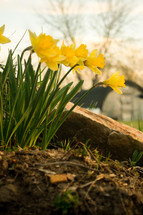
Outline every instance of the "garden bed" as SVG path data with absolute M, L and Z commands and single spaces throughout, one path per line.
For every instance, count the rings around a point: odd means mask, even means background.
M 128 214 L 132 215 L 139 214 L 143 214 L 143 167 L 131 167 L 127 161 L 121 163 L 108 159 L 103 158 L 97 152 L 96 154 L 89 152 L 84 148 L 65 151 L 60 148 L 55 149 L 50 149 L 43 151 L 38 149 L 20 150 L 13 152 L 6 152 L 0 151 L 0 215 L 27 215 L 78 214 L 93 214 L 120 215 Z

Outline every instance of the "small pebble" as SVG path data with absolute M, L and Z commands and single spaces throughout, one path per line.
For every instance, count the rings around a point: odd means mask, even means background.
M 7 170 L 8 168 L 8 162 L 5 160 L 3 160 L 2 167 L 3 170 Z
M 4 155 L 5 154 L 1 151 L 0 150 L 0 155 Z
M 30 166 L 26 163 L 24 163 L 24 167 L 27 168 Z

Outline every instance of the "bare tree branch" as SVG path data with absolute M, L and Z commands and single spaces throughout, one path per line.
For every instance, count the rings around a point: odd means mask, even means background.
M 69 42 L 73 41 L 73 37 L 77 35 L 83 28 L 82 24 L 83 22 L 83 17 L 81 23 L 81 16 L 79 13 L 79 11 L 83 8 L 83 4 L 79 1 L 78 2 L 75 0 L 54 0 L 56 1 L 51 0 L 47 0 L 47 5 L 45 5 L 47 8 L 47 15 L 43 15 L 42 13 L 37 13 L 40 18 L 43 19 L 46 24 L 54 31 L 61 35 L 61 39 L 63 39 L 67 42 Z
M 104 39 L 101 45 L 101 47 L 102 53 L 106 54 L 109 50 L 112 43 L 112 42 L 116 43 L 115 42 L 119 43 L 118 39 L 120 38 L 124 39 L 124 32 L 128 30 L 128 26 L 132 24 L 133 22 L 133 18 L 131 18 L 131 13 L 133 9 L 133 4 L 129 4 L 129 0 L 121 0 L 123 1 L 115 0 L 105 0 L 107 1 L 99 0 L 95 0 L 96 4 L 98 2 L 97 14 L 95 14 L 92 18 L 92 27 L 93 29 L 96 33 L 97 34 Z

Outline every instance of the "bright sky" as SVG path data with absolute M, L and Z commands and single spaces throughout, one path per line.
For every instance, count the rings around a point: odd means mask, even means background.
M 43 22 L 37 15 L 35 11 L 36 9 L 39 13 L 41 11 L 46 14 L 46 1 L 49 1 L 47 0 L 0 0 L 0 25 L 1 27 L 4 23 L 5 25 L 5 31 L 4 35 L 10 38 L 12 42 L 9 44 L 4 45 L 6 46 L 1 46 L 2 50 L 2 51 L 7 49 L 10 48 L 15 49 L 13 48 L 17 45 L 16 44 L 21 38 L 25 31 L 25 30 L 30 29 L 31 31 L 35 31 L 38 35 L 40 33 L 42 28 L 45 29 L 45 26 L 43 26 Z M 132 2 L 136 3 L 136 6 L 133 13 L 133 18 L 138 16 L 138 22 L 135 29 L 134 34 L 135 38 L 143 39 L 143 0 L 130 0 L 132 4 Z M 22 42 L 19 47 L 19 49 L 25 48 L 25 47 L 30 45 L 30 43 L 28 34 L 27 32 Z M 86 5 L 89 1 L 90 2 L 90 6 L 85 8 L 89 8 L 88 13 L 92 13 L 94 12 L 92 9 L 92 5 L 91 5 L 94 0 L 86 1 L 88 0 L 83 0 Z M 102 0 L 104 4 L 107 0 Z

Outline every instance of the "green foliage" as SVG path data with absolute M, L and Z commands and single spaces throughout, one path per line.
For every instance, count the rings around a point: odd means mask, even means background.
M 143 131 L 143 120 L 142 120 L 138 118 L 138 120 L 134 121 L 133 120 L 129 121 L 118 121 L 120 122 L 127 125 L 137 129 L 141 131 Z
M 92 101 L 91 102 L 89 106 L 89 110 L 95 109 L 97 107 L 97 103 L 99 102 L 94 103 L 96 102 Z
M 103 156 L 102 158 L 102 153 L 101 156 L 96 148 L 94 151 L 95 158 L 97 163 L 97 171 L 99 169 L 99 165 L 102 160 Z
M 61 72 L 61 68 L 57 71 L 51 71 L 49 68 L 46 72 L 44 69 L 45 75 L 41 81 L 41 75 L 43 72 L 42 70 L 41 72 L 40 63 L 35 71 L 33 67 L 31 61 L 31 53 L 28 60 L 24 60 L 24 66 L 23 63 L 23 52 L 21 56 L 18 55 L 16 65 L 14 65 L 13 54 L 10 50 L 6 65 L 1 69 L 0 76 L 0 145 L 3 149 L 17 145 L 21 147 L 30 147 L 35 145 L 38 143 L 42 149 L 46 149 L 50 141 L 54 136 L 57 131 L 73 109 L 78 103 L 78 102 L 62 117 L 63 112 L 67 103 L 73 98 L 83 84 L 83 81 L 81 81 L 74 87 L 72 87 L 72 82 L 62 87 L 60 86 L 68 74 L 71 72 L 72 68 L 61 78 L 60 76 Z M 42 141 L 38 141 L 38 137 L 42 137 Z
M 62 194 L 63 195 L 58 195 L 55 200 L 54 203 L 54 204 L 56 208 L 56 210 L 61 210 L 62 212 L 62 214 L 67 214 L 69 209 L 74 207 L 79 204 L 78 197 L 77 195 L 73 195 L 71 191 L 69 190 L 67 190 L 67 191 Z
M 133 166 L 137 166 L 136 165 L 139 161 L 141 158 L 143 154 L 143 152 L 138 152 L 138 150 L 135 150 L 132 155 L 132 159 L 130 158 L 129 157 L 129 162 L 131 167 Z
M 138 130 L 143 131 L 142 123 L 140 119 L 139 118 L 138 116 Z
M 81 143 L 79 142 L 77 153 L 79 155 L 83 157 L 84 157 L 88 156 L 91 145 L 90 144 L 90 139 L 88 139 L 85 143 Z
M 60 141 L 61 142 L 56 142 L 56 146 L 60 147 L 66 151 L 69 151 L 71 148 L 72 142 L 69 138 L 68 140 Z

